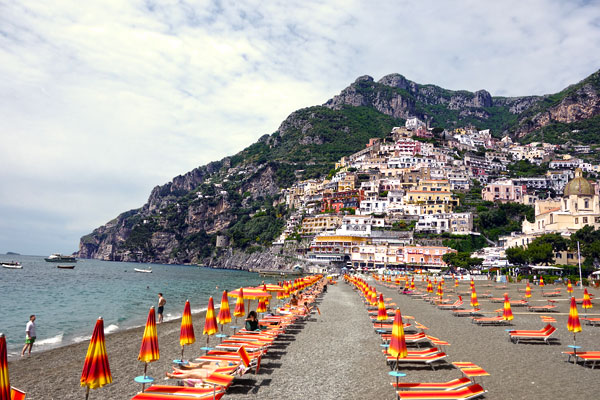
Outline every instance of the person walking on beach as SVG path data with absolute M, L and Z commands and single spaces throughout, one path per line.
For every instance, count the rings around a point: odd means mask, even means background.
M 163 322 L 163 318 L 164 306 L 166 303 L 166 299 L 164 298 L 162 293 L 158 293 L 159 300 L 158 301 L 158 311 L 157 309 L 158 315 L 158 322 L 159 324 Z
M 28 355 L 30 355 L 32 348 L 36 338 L 36 332 L 35 323 L 36 315 L 30 315 L 30 320 L 27 322 L 25 332 L 26 330 L 26 342 L 22 350 L 21 356 L 22 358 L 28 349 Z

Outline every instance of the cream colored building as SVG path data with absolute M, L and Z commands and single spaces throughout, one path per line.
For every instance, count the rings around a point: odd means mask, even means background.
M 562 199 L 558 200 L 551 200 L 537 201 L 535 204 L 535 222 L 531 223 L 527 221 L 523 221 L 523 226 L 522 230 L 524 234 L 543 235 L 541 234 L 558 232 L 567 233 L 573 233 L 587 225 L 593 226 L 595 228 L 600 228 L 600 204 L 599 197 L 591 183 L 582 177 L 582 171 L 578 168 L 575 172 L 575 178 L 565 185 Z
M 343 216 L 338 214 L 321 214 L 313 216 L 305 217 L 302 222 L 301 235 L 314 235 L 328 231 L 332 232 L 341 226 Z

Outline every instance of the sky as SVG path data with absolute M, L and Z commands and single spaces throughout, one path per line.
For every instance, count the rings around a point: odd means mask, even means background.
M 55 252 L 70 253 L 78 250 L 79 238 L 127 210 L 142 207 L 153 188 L 206 163 L 237 153 L 265 134 L 272 134 L 290 113 L 300 108 L 324 103 L 360 76 L 369 75 L 377 79 L 396 72 L 418 83 L 432 83 L 448 89 L 487 90 L 496 97 L 554 93 L 600 69 L 600 0 L 592 1 L 379 1 L 187 1 L 183 0 L 23 1 L 0 0 L 0 252 L 45 255 Z

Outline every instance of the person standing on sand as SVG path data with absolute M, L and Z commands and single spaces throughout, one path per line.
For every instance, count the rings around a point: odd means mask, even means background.
M 28 355 L 30 355 L 32 348 L 36 338 L 36 329 L 34 321 L 35 321 L 36 317 L 35 315 L 30 315 L 30 319 L 26 325 L 26 341 L 25 345 L 22 350 L 21 357 L 23 357 L 27 349 L 28 351 Z
M 158 293 L 159 298 L 158 303 L 158 311 L 157 309 L 158 315 L 158 322 L 159 324 L 163 322 L 163 316 L 164 306 L 166 303 L 166 299 L 164 298 L 162 293 Z

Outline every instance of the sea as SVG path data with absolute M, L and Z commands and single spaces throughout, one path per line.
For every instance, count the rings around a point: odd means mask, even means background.
M 0 332 L 6 335 L 9 358 L 17 357 L 25 341 L 25 326 L 31 314 L 35 314 L 37 339 L 34 346 L 34 352 L 90 340 L 98 316 L 104 318 L 105 334 L 144 325 L 150 308 L 157 305 L 158 293 L 161 292 L 167 301 L 164 313 L 164 321 L 180 318 L 183 312 L 185 301 L 189 299 L 193 314 L 206 310 L 209 299 L 212 295 L 217 313 L 223 290 L 232 290 L 242 287 L 259 285 L 263 280 L 267 283 L 278 283 L 250 272 L 234 270 L 212 269 L 198 266 L 149 264 L 78 259 L 73 270 L 58 269 L 57 265 L 69 265 L 65 262 L 55 263 L 46 262 L 42 256 L 0 255 L 0 262 L 17 261 L 22 263 L 23 269 L 17 270 L 0 268 Z M 152 273 L 138 273 L 133 269 L 152 269 Z M 230 308 L 235 304 L 230 298 Z

